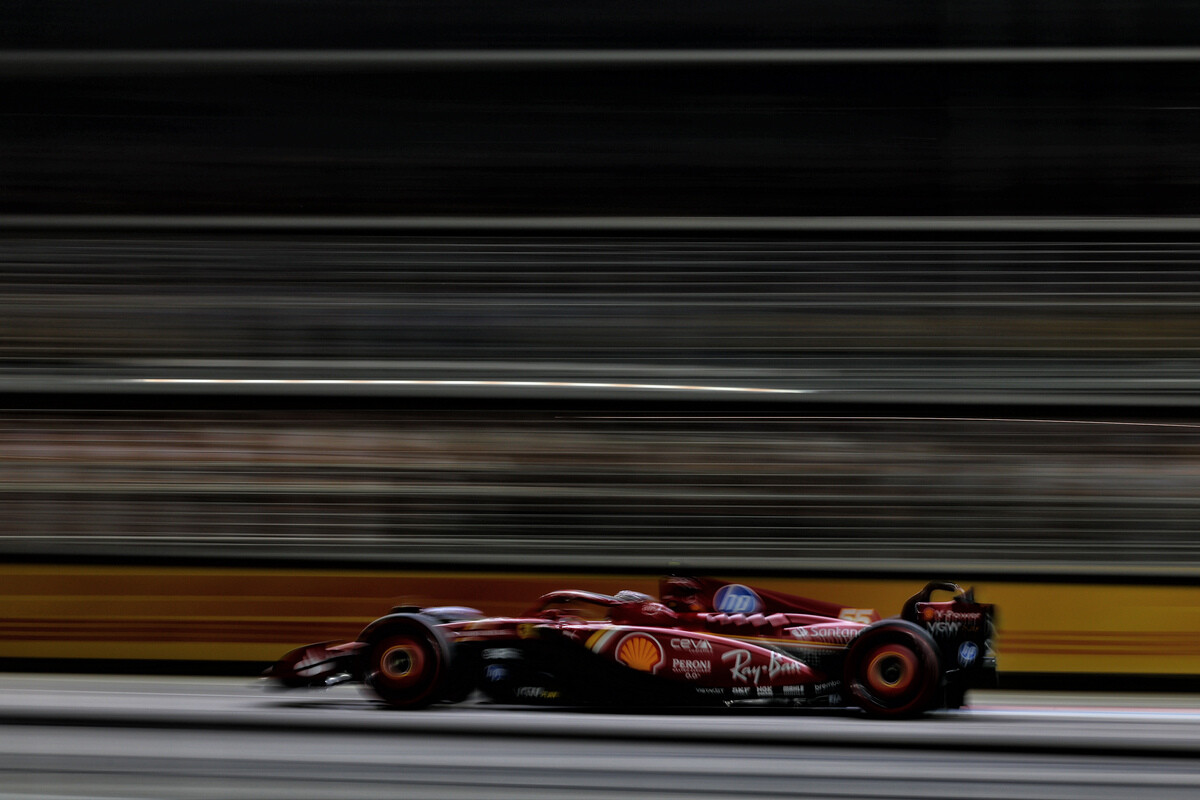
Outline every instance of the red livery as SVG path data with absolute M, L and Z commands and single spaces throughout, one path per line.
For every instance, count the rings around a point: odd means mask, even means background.
M 669 576 L 661 581 L 659 598 L 628 590 L 609 595 L 573 590 L 551 592 L 523 617 L 490 617 L 468 607 L 401 607 L 367 625 L 354 642 L 321 642 L 288 653 L 267 672 L 278 684 L 290 688 L 360 681 L 389 705 L 406 709 L 462 700 L 478 688 L 496 702 L 544 704 L 677 705 L 767 701 L 813 706 L 856 707 L 875 717 L 915 716 L 931 709 L 961 707 L 967 688 L 995 685 L 994 608 L 953 583 L 932 582 L 906 602 L 897 617 L 880 619 L 874 609 L 849 607 L 713 579 Z M 949 592 L 952 598 L 938 602 L 931 597 L 935 591 Z

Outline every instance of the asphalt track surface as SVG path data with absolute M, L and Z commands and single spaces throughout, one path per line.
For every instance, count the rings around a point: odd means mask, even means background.
M 911 722 L 871 721 L 852 713 L 757 708 L 654 713 L 505 708 L 478 703 L 408 713 L 387 711 L 350 686 L 317 693 L 272 693 L 252 680 L 0 675 L 0 798 L 292 797 L 589 798 L 619 795 L 713 797 L 863 797 L 1122 798 L 1150 792 L 1157 798 L 1194 797 L 1200 786 L 1200 696 L 978 693 L 970 710 L 944 712 Z

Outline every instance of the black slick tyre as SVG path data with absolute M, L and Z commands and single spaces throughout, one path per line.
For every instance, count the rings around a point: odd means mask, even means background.
M 364 670 L 364 682 L 378 697 L 391 706 L 404 709 L 422 708 L 441 699 L 449 674 L 448 653 L 444 642 L 433 629 L 414 618 L 393 621 L 373 632 L 365 657 Z
M 941 668 L 936 644 L 927 632 L 912 623 L 899 620 L 885 620 L 867 628 L 850 644 L 845 663 L 845 684 L 853 702 L 871 717 L 900 718 L 917 716 L 934 707 L 939 699 Z

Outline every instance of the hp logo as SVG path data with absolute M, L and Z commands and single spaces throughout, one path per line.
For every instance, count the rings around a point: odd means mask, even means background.
M 716 611 L 729 614 L 738 613 L 746 614 L 760 611 L 763 605 L 761 599 L 753 590 L 746 586 L 738 584 L 725 585 L 715 593 L 714 600 L 714 607 Z

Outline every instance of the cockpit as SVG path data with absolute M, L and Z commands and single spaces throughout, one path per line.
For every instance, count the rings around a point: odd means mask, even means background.
M 570 621 L 576 620 L 585 622 L 602 621 L 628 625 L 668 626 L 676 624 L 677 617 L 668 607 L 647 594 L 630 590 L 623 590 L 614 596 L 580 590 L 562 590 L 543 595 L 530 615 L 547 619 Z

